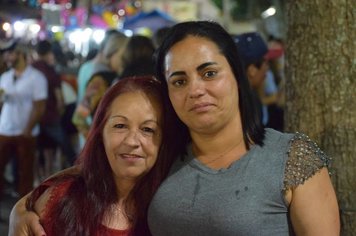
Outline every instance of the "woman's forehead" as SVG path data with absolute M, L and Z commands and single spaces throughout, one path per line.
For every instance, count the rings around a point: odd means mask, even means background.
M 174 67 L 182 67 L 180 66 L 188 67 L 192 67 L 192 66 L 196 67 L 203 64 L 215 62 L 223 60 L 225 57 L 220 51 L 215 43 L 207 39 L 199 37 L 190 37 L 175 44 L 171 48 L 167 53 L 164 61 L 165 65 L 165 69 L 171 69 Z

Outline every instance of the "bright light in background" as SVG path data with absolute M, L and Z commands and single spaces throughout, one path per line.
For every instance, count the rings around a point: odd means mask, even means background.
M 72 8 L 72 4 L 70 3 L 66 3 L 65 6 L 66 9 L 71 9 Z
M 61 10 L 62 6 L 58 4 L 48 3 L 43 3 L 42 6 L 43 9 L 48 9 L 52 11 Z
M 64 27 L 60 26 L 53 26 L 52 25 L 51 30 L 53 33 L 57 33 L 63 31 L 64 29 Z
M 142 5 L 141 1 L 136 1 L 135 0 L 134 5 L 136 8 L 140 8 Z
M 92 34 L 92 30 L 91 28 L 87 28 L 83 31 L 82 32 L 82 42 L 88 42 L 90 39 Z
M 38 24 L 31 24 L 29 28 L 30 30 L 33 34 L 37 34 L 40 30 L 40 25 Z
M 69 41 L 74 45 L 74 49 L 77 54 L 81 53 L 81 51 L 83 40 L 83 35 L 84 35 L 82 31 L 80 30 L 75 30 L 69 34 Z
M 95 42 L 95 43 L 99 45 L 103 40 L 105 36 L 105 30 L 97 29 L 96 31 L 95 29 L 92 35 L 92 37 Z
M 269 8 L 263 12 L 262 12 L 261 16 L 263 17 L 261 18 L 266 18 L 272 16 L 276 13 L 276 11 L 275 7 L 271 7 Z
M 2 29 L 5 31 L 7 31 L 11 29 L 11 27 L 10 23 L 6 22 L 2 25 Z
M 124 16 L 125 14 L 125 10 L 121 9 L 118 11 L 118 15 L 120 16 Z
M 19 21 L 17 21 L 14 23 L 14 27 L 15 31 L 23 31 L 25 27 L 24 23 Z
M 13 29 L 11 23 L 7 22 L 4 22 L 1 27 L 2 29 L 5 33 L 6 37 L 11 37 L 13 33 Z
M 124 34 L 128 37 L 134 36 L 133 35 L 133 31 L 131 30 L 126 29 L 128 30 L 124 30 Z

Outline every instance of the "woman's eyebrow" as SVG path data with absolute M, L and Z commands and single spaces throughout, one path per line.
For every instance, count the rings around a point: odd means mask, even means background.
M 183 71 L 177 71 L 172 73 L 167 77 L 170 78 L 174 76 L 184 75 L 187 74 Z
M 215 62 L 207 62 L 205 63 L 204 63 L 200 65 L 195 69 L 198 71 L 200 71 L 207 67 L 211 65 L 217 65 L 217 63 Z M 183 71 L 176 71 L 172 73 L 167 77 L 170 78 L 174 76 L 185 75 L 187 74 Z
M 211 65 L 217 65 L 217 63 L 215 62 L 207 62 L 205 63 L 204 63 L 200 65 L 195 69 L 198 71 L 200 71 L 207 67 Z

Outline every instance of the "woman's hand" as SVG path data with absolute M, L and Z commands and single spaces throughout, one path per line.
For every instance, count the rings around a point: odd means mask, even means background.
M 19 200 L 14 206 L 10 214 L 9 231 L 9 236 L 45 236 L 46 234 L 44 230 L 39 222 L 39 217 L 36 213 L 31 211 L 27 211 L 25 206 L 28 195 Z
M 10 214 L 9 231 L 9 236 L 45 236 L 46 234 L 44 230 L 39 221 L 40 217 L 35 213 L 38 212 L 42 212 L 44 206 L 49 197 L 49 193 L 47 191 L 40 196 L 40 198 L 36 201 L 36 205 L 35 207 L 36 212 L 30 211 L 26 210 L 26 202 L 31 193 L 28 194 L 19 200 L 14 206 Z M 74 166 L 63 170 L 56 173 L 49 178 L 57 176 L 63 174 L 71 175 L 72 174 L 76 174 L 79 172 L 79 168 L 76 166 Z

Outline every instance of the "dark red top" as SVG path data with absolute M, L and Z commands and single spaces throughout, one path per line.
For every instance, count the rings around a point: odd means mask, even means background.
M 56 219 L 51 216 L 50 213 L 50 209 L 52 209 L 59 201 L 62 197 L 64 197 L 67 191 L 70 186 L 72 181 L 68 180 L 61 183 L 52 188 L 51 194 L 49 199 L 47 203 L 46 204 L 45 209 L 43 213 L 43 217 L 41 219 L 41 223 L 45 230 L 48 236 L 52 236 L 56 235 L 52 232 L 53 227 L 52 226 L 56 224 Z M 103 225 L 101 225 L 97 230 L 97 231 L 96 235 L 99 236 L 103 235 L 108 236 L 128 236 L 129 234 L 129 229 L 125 230 L 118 230 L 109 228 Z M 49 185 L 45 187 L 51 186 L 51 183 L 42 183 L 43 187 L 46 185 Z

